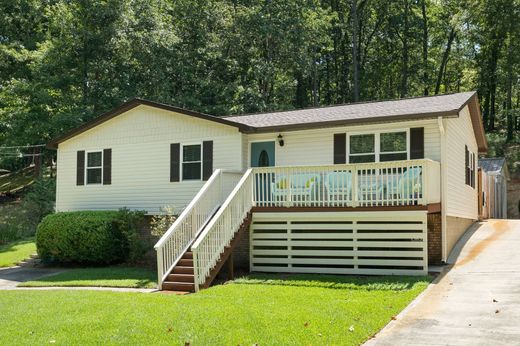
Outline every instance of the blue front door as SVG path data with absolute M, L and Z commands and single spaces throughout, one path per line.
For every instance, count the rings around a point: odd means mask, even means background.
M 259 142 L 251 143 L 251 158 L 250 167 L 267 167 L 275 165 L 275 141 L 270 141 L 268 142 Z
M 250 167 L 267 167 L 275 165 L 275 144 L 274 140 L 269 142 L 259 142 L 251 143 L 251 158 Z M 255 200 L 260 200 L 267 202 L 272 200 L 271 191 L 271 183 L 274 182 L 274 173 L 260 173 L 255 175 Z

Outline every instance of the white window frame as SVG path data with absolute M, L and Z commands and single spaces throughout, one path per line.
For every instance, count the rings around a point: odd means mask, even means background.
M 389 131 L 383 131 L 379 132 L 378 137 L 379 142 L 378 151 L 377 162 L 380 162 L 380 155 L 383 154 L 383 155 L 390 154 L 401 154 L 405 152 L 403 151 L 395 151 L 381 152 L 380 141 L 380 136 L 383 134 L 394 133 L 398 133 L 405 132 L 406 136 L 406 160 L 410 160 L 410 133 L 409 128 L 407 128 L 409 129 L 393 131 L 395 130 Z
M 370 155 L 373 153 L 350 154 L 350 136 L 373 134 L 374 135 L 375 145 L 374 149 L 375 161 L 373 162 L 380 162 L 381 149 L 380 146 L 380 138 L 381 134 L 402 132 L 406 132 L 406 144 L 407 156 L 406 160 L 410 160 L 410 128 L 398 128 L 400 129 L 382 130 L 365 131 L 351 132 L 347 132 L 347 143 L 346 154 L 347 163 L 350 163 L 350 156 L 357 156 Z M 403 153 L 400 151 L 398 152 L 383 152 L 383 154 Z
M 202 181 L 203 179 L 202 174 L 203 176 L 203 147 L 202 142 L 189 142 L 187 143 L 182 143 L 181 145 L 180 160 L 180 181 Z M 200 149 L 200 161 L 186 161 L 186 163 L 195 163 L 200 162 L 200 179 L 184 179 L 184 147 L 187 146 L 193 146 L 195 145 L 199 145 Z
M 378 162 L 378 157 L 377 153 L 378 149 L 379 137 L 376 133 L 372 132 L 360 132 L 356 133 L 348 134 L 347 143 L 347 160 L 349 164 L 350 162 L 350 156 L 361 156 L 374 155 L 374 162 Z M 361 135 L 373 135 L 374 137 L 374 151 L 372 152 L 361 153 L 351 154 L 350 151 L 350 140 L 352 136 L 358 136 Z
M 103 185 L 103 173 L 104 169 L 103 164 L 104 156 L 104 152 L 101 148 L 96 150 L 90 150 L 85 152 L 85 173 L 84 171 L 85 177 L 85 186 L 96 186 Z M 101 182 L 99 183 L 89 183 L 88 180 L 88 170 L 91 169 L 98 169 L 100 168 L 101 170 Z M 91 153 L 101 153 L 101 165 L 99 166 L 89 167 L 88 164 L 88 154 Z

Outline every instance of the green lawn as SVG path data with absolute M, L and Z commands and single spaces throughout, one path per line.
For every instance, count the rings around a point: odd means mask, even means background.
M 13 266 L 17 263 L 21 261 L 30 257 L 31 255 L 36 253 L 36 247 L 33 239 L 22 240 L 13 242 L 5 245 L 0 245 L 0 267 L 8 267 Z
M 129 293 L 86 291 L 8 291 L 0 293 L 0 308 L 2 315 L 0 322 L 0 344 L 9 344 L 16 340 L 17 345 L 68 344 L 86 345 L 99 344 L 144 345 L 156 344 L 173 345 L 248 345 L 358 345 L 382 328 L 428 285 L 430 278 L 391 277 L 357 278 L 347 277 L 293 276 L 282 278 L 274 276 L 254 276 L 223 285 L 215 286 L 200 293 L 180 296 L 157 293 Z
M 117 266 L 115 267 L 85 268 L 75 269 L 49 276 L 41 278 L 36 281 L 29 281 L 21 284 L 18 286 L 31 287 L 68 286 L 68 287 L 81 286 L 110 287 L 152 288 L 157 287 L 156 280 L 156 272 L 146 268 L 130 267 L 123 267 Z

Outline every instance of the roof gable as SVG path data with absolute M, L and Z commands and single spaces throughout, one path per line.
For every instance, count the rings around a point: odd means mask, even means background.
M 223 118 L 193 111 L 173 106 L 137 98 L 136 98 L 126 102 L 112 110 L 99 116 L 68 132 L 63 135 L 56 138 L 47 144 L 47 148 L 56 149 L 59 144 L 84 132 L 104 123 L 109 120 L 133 109 L 141 105 L 144 105 L 169 111 L 196 118 L 214 122 L 230 126 L 237 128 L 242 131 L 247 130 L 249 126 L 229 121 Z

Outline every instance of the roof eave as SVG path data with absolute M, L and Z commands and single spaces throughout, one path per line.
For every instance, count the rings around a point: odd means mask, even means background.
M 463 105 L 459 108 L 459 112 L 468 105 L 473 128 L 477 142 L 478 152 L 484 154 L 488 152 L 488 146 L 483 124 L 477 92 L 474 92 Z
M 322 122 L 318 122 L 282 125 L 263 127 L 250 127 L 252 131 L 243 133 L 263 133 L 288 131 L 307 130 L 323 128 L 328 128 L 340 126 L 356 125 L 393 122 L 398 121 L 409 121 L 418 120 L 435 119 L 439 117 L 457 117 L 459 112 L 456 109 L 451 111 L 434 112 L 418 114 L 410 114 L 393 116 L 389 116 L 369 118 L 351 119 Z

